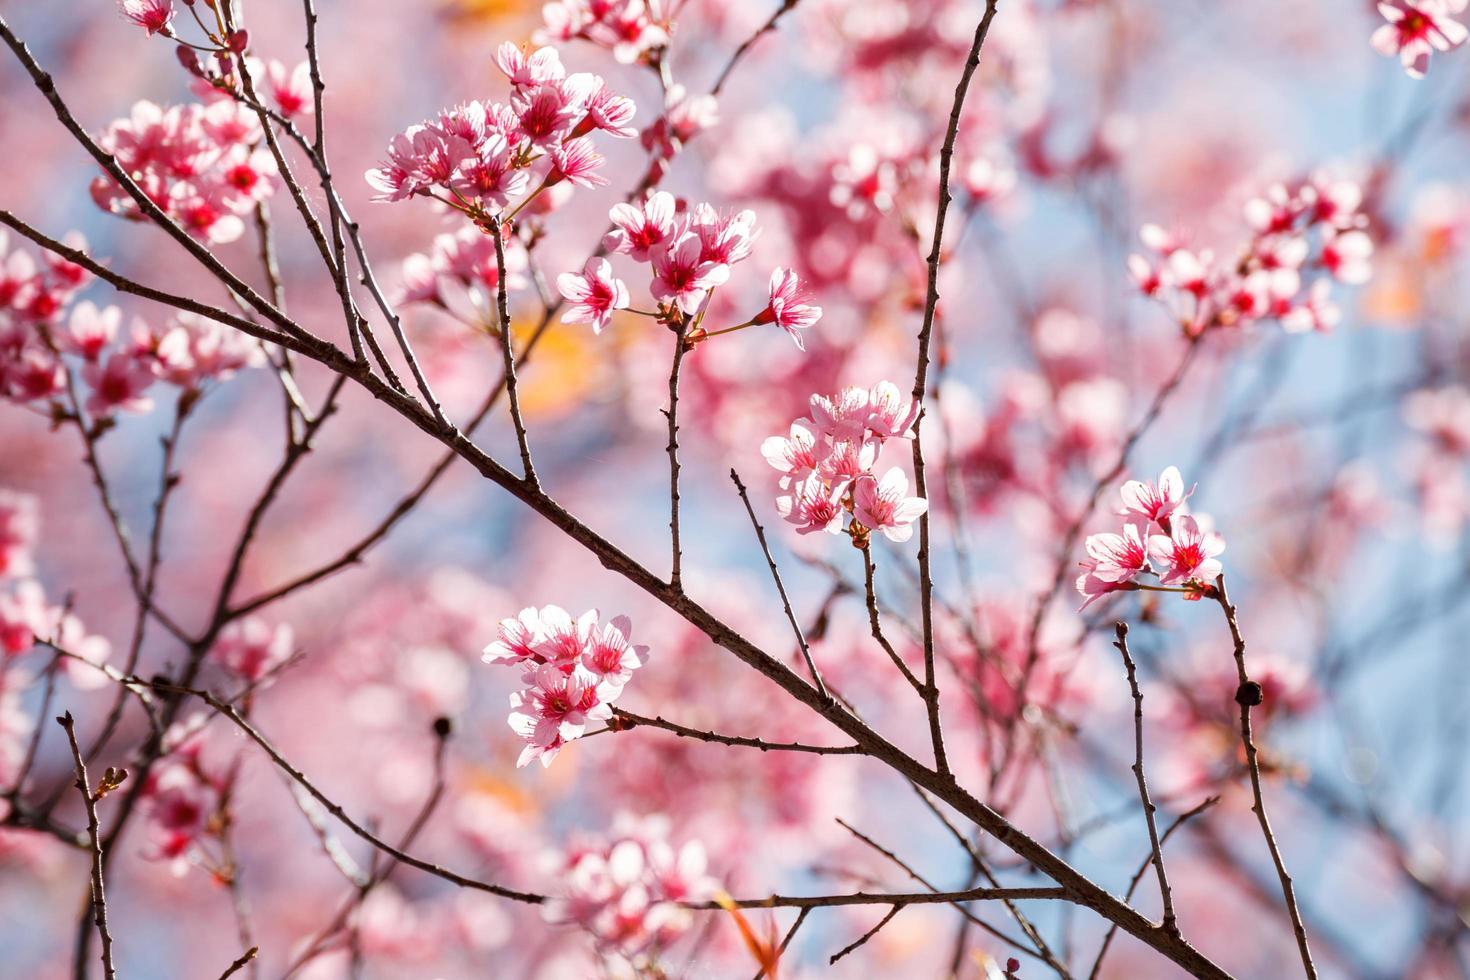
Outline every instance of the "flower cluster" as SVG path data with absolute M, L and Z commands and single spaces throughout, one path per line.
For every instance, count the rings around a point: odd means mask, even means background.
M 150 36 L 159 33 L 169 33 L 175 14 L 173 0 L 118 0 L 119 11 L 125 17 L 144 29 Z
M 706 874 L 706 852 L 699 842 L 691 841 L 676 849 L 669 841 L 670 822 L 664 818 L 631 819 L 619 817 L 610 838 L 576 843 L 559 859 L 557 871 L 565 891 L 548 902 L 544 915 L 549 922 L 575 925 L 591 933 L 602 955 L 617 955 L 635 963 L 649 962 L 686 932 L 692 921 L 691 913 L 679 903 L 707 901 L 716 893 L 717 883 Z
M 146 100 L 135 103 L 128 118 L 115 120 L 97 140 L 150 199 L 193 237 L 210 244 L 224 244 L 238 240 L 246 229 L 240 215 L 248 213 L 273 193 L 278 172 L 273 156 L 262 146 L 263 134 L 257 114 L 233 100 L 223 99 L 208 105 L 192 103 L 164 108 Z M 146 220 L 134 198 L 109 175 L 100 175 L 91 184 L 92 199 L 106 211 L 133 220 Z
M 196 716 L 171 727 L 164 737 L 164 756 L 149 772 L 140 800 L 147 823 L 148 844 L 143 853 L 148 859 L 166 862 L 174 875 L 183 876 L 193 862 L 206 866 L 211 862 L 201 844 L 217 825 L 216 818 L 225 788 L 220 780 L 206 771 L 202 758 L 204 717 Z
M 39 532 L 38 504 L 35 497 L 0 487 L 0 690 L 9 690 L 3 679 L 13 659 L 32 650 L 40 639 L 54 644 L 73 656 L 60 658 L 56 665 L 58 671 L 80 689 L 94 689 L 106 683 L 105 675 L 87 664 L 101 664 L 110 655 L 110 646 L 104 638 L 87 634 L 81 620 L 65 606 L 55 606 L 48 602 L 44 588 L 35 578 L 34 554 Z
M 454 233 L 441 234 L 435 238 L 429 253 L 409 255 L 402 265 L 403 284 L 397 300 L 405 304 L 427 304 L 438 308 L 473 328 L 498 331 L 496 296 L 500 279 L 498 258 L 493 239 L 473 227 L 465 227 Z M 527 282 L 528 254 L 517 238 L 504 241 L 503 248 L 507 290 L 523 289 Z
M 648 58 L 651 53 L 667 44 L 669 37 L 667 22 L 657 17 L 648 0 L 554 0 L 542 7 L 545 28 L 536 32 L 536 42 L 541 44 L 585 40 L 610 50 L 619 63 L 631 64 Z
M 1164 303 L 1189 335 L 1196 335 L 1213 327 L 1247 326 L 1273 318 L 1287 331 L 1330 330 L 1340 320 L 1340 312 L 1332 300 L 1332 281 L 1356 286 L 1370 278 L 1373 242 L 1365 230 L 1368 218 L 1361 212 L 1362 190 L 1355 182 L 1318 175 L 1293 185 L 1278 183 L 1246 204 L 1244 213 L 1252 234 L 1234 256 L 1217 256 L 1211 249 L 1189 249 L 1181 238 L 1157 226 L 1145 224 L 1139 236 L 1153 256 L 1131 255 L 1128 268 L 1140 291 Z M 1314 270 L 1319 275 L 1308 284 L 1306 275 Z
M 1414 78 L 1423 78 L 1428 70 L 1430 57 L 1433 51 L 1447 52 L 1462 45 L 1470 34 L 1465 26 L 1450 15 L 1464 12 L 1468 0 L 1388 0 L 1377 4 L 1378 11 L 1387 22 L 1376 30 L 1371 37 L 1371 45 L 1383 55 L 1399 58 L 1407 74 Z
M 1211 530 L 1208 516 L 1188 514 L 1185 504 L 1193 489 L 1186 491 L 1178 469 L 1171 466 L 1162 472 L 1156 484 L 1128 480 L 1120 490 L 1125 507 L 1118 513 L 1125 518 L 1122 533 L 1099 533 L 1088 536 L 1085 547 L 1090 558 L 1081 563 L 1085 571 L 1076 581 L 1077 590 L 1085 597 L 1083 608 L 1109 592 L 1167 587 L 1185 593 L 1187 599 L 1199 599 L 1212 588 L 1211 580 L 1221 575 L 1222 566 L 1218 559 L 1225 546 L 1222 537 Z M 1155 588 L 1135 582 L 1142 575 L 1156 576 L 1160 584 Z
M 615 137 L 632 138 L 637 132 L 629 125 L 636 109 L 631 99 L 613 93 L 599 76 L 586 73 L 567 74 L 556 49 L 544 46 L 529 56 L 508 41 L 500 47 L 495 60 L 513 87 L 509 103 L 469 102 L 441 112 L 438 118 L 410 128 L 391 141 L 386 164 L 366 173 L 367 180 L 378 192 L 377 201 L 398 201 L 418 195 L 431 196 L 479 221 L 502 212 L 513 198 L 523 197 L 512 216 L 544 190 L 567 183 L 590 187 L 607 183 L 597 172 L 603 161 L 589 135 L 598 130 Z M 526 194 L 534 176 L 538 186 Z
M 207 380 L 226 380 L 238 370 L 263 363 L 266 355 L 258 341 L 211 320 L 181 313 L 159 328 L 135 318 L 129 330 L 122 330 L 123 312 L 116 306 L 101 308 L 88 301 L 70 302 L 90 277 L 80 267 L 46 252 L 41 263 L 20 249 L 6 254 L 6 239 L 0 234 L 0 395 L 19 403 L 35 403 L 59 398 L 66 392 L 70 360 L 75 362 L 88 393 L 83 406 L 94 419 L 109 418 L 119 411 L 138 413 L 150 411 L 153 403 L 147 392 L 158 379 L 186 390 L 198 390 Z
M 511 695 L 510 727 L 528 743 L 516 763 L 520 768 L 539 758 L 546 767 L 566 743 L 580 736 L 589 722 L 608 720 L 612 715 L 611 702 L 620 695 L 635 669 L 647 663 L 648 647 L 631 645 L 631 621 L 623 615 L 599 626 L 599 612 L 594 608 L 575 620 L 560 607 L 549 605 L 541 608 L 529 607 L 499 624 L 498 639 L 485 648 L 483 658 L 486 663 L 522 667 L 524 689 Z
M 613 227 L 602 242 L 606 250 L 649 265 L 652 278 L 648 288 L 658 308 L 655 318 L 674 325 L 693 324 L 685 339 L 691 345 L 712 336 L 764 324 L 776 324 L 804 349 L 801 333 L 820 320 L 821 308 L 808 303 L 796 272 L 779 268 L 771 274 L 765 307 L 742 323 L 710 331 L 701 326 L 709 297 L 715 289 L 729 281 L 732 266 L 748 257 L 759 231 L 753 210 L 722 214 L 706 202 L 688 209 L 667 192 L 655 192 L 640 204 L 616 204 L 609 212 Z M 614 275 L 608 260 L 597 257 L 589 260 L 581 273 L 565 273 L 557 278 L 560 291 L 572 304 L 562 318 L 568 322 L 588 322 L 598 334 L 607 326 L 614 311 L 628 308 L 630 301 L 627 285 Z
M 912 537 L 912 523 L 928 510 L 926 499 L 908 496 L 908 478 L 899 467 L 890 468 L 880 480 L 874 466 L 886 440 L 911 438 L 920 407 L 890 382 L 882 382 L 870 389 L 850 385 L 831 397 L 811 395 L 809 417 L 792 422 L 788 436 L 772 436 L 764 441 L 760 450 L 768 462 L 781 473 L 780 487 L 787 492 L 776 500 L 781 516 L 803 535 L 819 531 L 850 534 L 857 545 L 865 548 L 870 532 L 880 531 L 892 541 L 903 542 Z

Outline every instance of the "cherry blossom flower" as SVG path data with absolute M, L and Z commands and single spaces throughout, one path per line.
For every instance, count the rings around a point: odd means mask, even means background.
M 1226 548 L 1223 539 L 1216 533 L 1203 530 L 1195 516 L 1181 513 L 1172 523 L 1170 533 L 1152 535 L 1149 540 L 1149 555 L 1163 570 L 1160 574 L 1160 581 L 1165 585 L 1190 582 L 1208 583 L 1221 574 L 1222 567 L 1217 557 Z
M 870 433 L 879 439 L 896 438 L 913 438 L 913 428 L 921 412 L 921 405 L 901 392 L 895 384 L 885 381 L 877 384 L 869 390 L 867 399 L 868 411 L 866 426 Z
M 829 487 L 818 475 L 814 474 L 804 480 L 791 484 L 790 493 L 777 497 L 777 509 L 782 518 L 793 525 L 800 534 L 807 534 L 824 531 L 835 534 L 841 533 L 843 520 L 846 514 L 842 501 L 846 486 Z
M 908 478 L 901 469 L 894 467 L 889 470 L 879 482 L 869 475 L 858 479 L 854 485 L 853 497 L 855 518 L 871 530 L 880 531 L 893 542 L 904 542 L 911 538 L 913 531 L 912 523 L 928 511 L 928 502 L 922 498 L 908 496 Z
M 0 579 L 27 577 L 33 570 L 32 551 L 36 543 L 39 523 L 37 499 L 33 496 L 0 487 Z
M 687 231 L 652 248 L 650 254 L 654 275 L 650 291 L 659 303 L 674 305 L 686 315 L 692 315 L 697 312 L 711 289 L 728 281 L 730 271 L 728 265 L 703 259 L 703 245 L 699 236 L 692 232 Z
M 73 306 L 65 329 L 57 338 L 63 348 L 82 357 L 89 362 L 95 362 L 117 334 L 123 311 L 114 305 L 101 310 L 89 301 L 84 301 Z
M 575 841 L 558 860 L 556 872 L 562 888 L 547 903 L 543 914 L 548 922 L 576 926 L 591 934 L 599 952 L 646 964 L 655 962 L 659 954 L 687 931 L 694 919 L 682 904 L 709 900 L 716 893 L 717 883 L 708 875 L 705 848 L 695 840 L 676 848 L 669 842 L 670 820 L 653 817 L 636 822 L 620 815 L 608 839 Z
M 616 204 L 608 213 L 615 228 L 604 237 L 604 245 L 612 251 L 629 255 L 637 261 L 648 261 L 650 250 L 673 237 L 675 233 L 675 200 L 672 194 L 660 190 L 648 197 L 641 206 L 624 203 Z
M 144 29 L 150 36 L 168 30 L 175 15 L 173 0 L 118 0 L 119 11 L 127 18 Z
M 498 627 L 498 638 L 485 648 L 482 659 L 488 664 L 511 665 L 535 664 L 545 662 L 544 656 L 537 651 L 537 646 L 544 642 L 546 634 L 542 625 L 540 610 L 535 607 L 526 607 L 515 617 L 501 620 Z
M 613 312 L 630 306 L 627 285 L 620 279 L 613 276 L 611 265 L 606 259 L 593 258 L 588 260 L 581 274 L 565 273 L 558 276 L 557 283 L 559 291 L 572 304 L 563 315 L 563 322 L 577 323 L 582 322 L 590 323 L 595 334 L 600 334 L 610 323 Z
M 783 489 L 803 480 L 815 471 L 831 451 L 830 443 L 823 441 L 819 443 L 812 431 L 799 422 L 792 422 L 789 436 L 772 436 L 763 441 L 760 451 L 768 463 L 783 474 L 779 483 Z
M 249 682 L 258 682 L 273 670 L 287 662 L 293 651 L 293 632 L 287 624 L 278 624 L 273 627 L 257 617 L 248 617 L 232 623 L 223 630 L 208 655 L 211 659 L 232 673 Z
M 1163 525 L 1184 503 L 1193 492 L 1193 488 L 1185 492 L 1181 475 L 1177 467 L 1171 466 L 1163 470 L 1155 484 L 1134 480 L 1127 481 L 1120 490 L 1125 506 L 1120 513 L 1126 515 L 1136 515 Z
M 580 137 L 548 147 L 548 154 L 553 162 L 553 167 L 545 182 L 549 185 L 565 180 L 582 187 L 590 188 L 607 185 L 608 180 L 596 172 L 605 161 L 589 137 Z
M 1365 283 L 1371 277 L 1371 265 L 1369 260 L 1373 253 L 1373 243 L 1367 234 L 1356 229 L 1333 234 L 1323 246 L 1322 263 L 1338 281 L 1353 285 Z
M 647 663 L 648 646 L 636 646 L 631 643 L 632 624 L 628 616 L 617 616 L 598 630 L 595 626 L 588 636 L 581 662 L 588 671 L 600 679 L 598 685 L 599 697 L 609 701 L 617 697 L 631 678 L 633 671 Z
M 119 410 L 137 413 L 148 412 L 152 407 L 152 400 L 144 395 L 155 379 L 154 372 L 147 361 L 128 352 L 118 351 L 110 355 L 105 362 L 89 364 L 83 369 L 83 377 L 92 391 L 85 405 L 88 412 L 100 416 L 109 415 Z
M 1414 78 L 1423 78 L 1427 72 L 1432 51 L 1447 52 L 1463 44 L 1468 34 L 1466 27 L 1450 16 L 1465 11 L 1467 0 L 1389 0 L 1378 4 L 1378 11 L 1387 23 L 1376 30 L 1370 39 L 1373 47 L 1386 56 L 1398 56 L 1407 74 Z
M 282 114 L 288 118 L 311 116 L 314 111 L 313 91 L 308 62 L 302 62 L 289 70 L 281 61 L 271 60 L 264 64 L 266 90 Z M 259 76 L 257 67 L 251 66 L 252 74 Z
M 566 673 L 554 665 L 542 664 L 526 674 L 527 689 L 510 695 L 511 712 L 509 722 L 512 729 L 528 743 L 517 760 L 518 769 L 538 759 L 547 767 L 566 743 L 580 736 L 589 722 L 605 720 L 611 716 L 611 707 L 599 701 L 597 676 L 579 665 Z
M 808 329 L 820 319 L 822 312 L 821 307 L 806 303 L 797 275 L 794 271 L 778 268 L 772 274 L 769 286 L 769 301 L 767 307 L 752 320 L 754 324 L 774 323 L 789 334 L 800 350 L 806 349 L 799 330 Z

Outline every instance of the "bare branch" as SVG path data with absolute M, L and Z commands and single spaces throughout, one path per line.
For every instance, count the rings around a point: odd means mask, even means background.
M 76 773 L 76 788 L 80 791 L 85 805 L 92 853 L 92 866 L 89 905 L 101 944 L 101 957 L 105 978 L 115 980 L 116 972 L 113 960 L 113 939 L 109 930 L 105 891 L 103 851 L 96 804 L 101 795 L 116 787 L 127 775 L 125 770 L 109 770 L 95 797 L 92 791 L 85 764 L 76 738 L 74 719 L 69 711 L 56 719 L 67 734 Z

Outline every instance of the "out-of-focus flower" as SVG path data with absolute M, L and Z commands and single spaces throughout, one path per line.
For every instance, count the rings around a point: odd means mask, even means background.
M 1372 46 L 1385 56 L 1398 56 L 1408 76 L 1422 79 L 1427 72 L 1432 51 L 1447 52 L 1462 45 L 1468 36 L 1466 27 L 1450 15 L 1465 11 L 1467 0 L 1389 0 L 1378 3 L 1378 10 L 1387 23 L 1377 29 L 1371 37 Z

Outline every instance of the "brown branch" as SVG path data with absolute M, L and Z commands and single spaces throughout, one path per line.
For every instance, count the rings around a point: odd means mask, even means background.
M 226 980 L 250 963 L 256 958 L 259 950 L 258 946 L 252 946 L 229 966 L 218 980 Z
M 74 720 L 69 711 L 56 719 L 67 734 L 76 773 L 76 788 L 80 791 L 85 805 L 92 856 L 92 865 L 89 904 L 101 944 L 101 957 L 105 978 L 115 980 L 116 972 L 113 960 L 113 939 L 109 930 L 105 891 L 103 852 L 96 805 L 101 796 L 119 784 L 126 776 L 126 770 L 109 770 L 95 797 L 92 793 L 85 764 L 76 738 Z M 79 963 L 78 971 L 84 973 Z
M 618 708 L 613 708 L 617 724 L 603 730 L 620 732 L 642 727 L 661 729 L 685 738 L 726 745 L 755 748 L 763 752 L 774 751 L 788 751 L 822 755 L 861 755 L 866 753 L 857 744 L 845 746 L 826 746 L 787 742 L 772 742 L 756 738 L 724 735 L 711 731 L 696 729 L 674 723 L 659 717 L 646 717 Z
M 745 487 L 736 470 L 732 467 L 730 475 L 748 514 L 782 602 L 784 611 L 796 637 L 799 648 L 819 693 L 824 697 L 828 697 L 828 691 L 812 656 L 806 639 L 795 614 L 766 539 L 765 533 L 757 518 Z
M 511 322 L 508 307 L 506 278 L 507 274 L 502 230 L 499 219 L 495 218 L 488 222 L 487 226 L 494 242 L 498 273 L 496 291 L 496 306 L 503 362 L 503 378 L 521 460 L 524 478 L 534 486 L 538 483 L 529 445 L 528 436 L 520 404 L 516 374 L 516 363 L 512 347 Z
M 1239 685 L 1235 697 L 1239 710 L 1241 738 L 1245 751 L 1253 798 L 1252 810 L 1256 815 L 1279 879 L 1305 973 L 1309 980 L 1314 980 L 1317 976 L 1302 915 L 1298 906 L 1293 883 L 1274 835 L 1264 804 L 1257 748 L 1253 739 L 1251 715 L 1251 708 L 1262 703 L 1264 695 L 1261 686 L 1249 677 L 1245 662 L 1246 645 L 1238 623 L 1236 606 L 1230 602 L 1223 573 L 1216 580 L 1214 596 L 1224 615 L 1231 635 Z
M 927 260 L 927 284 L 924 314 L 918 338 L 917 365 L 912 397 L 921 408 L 920 417 L 914 424 L 912 451 L 916 496 L 928 499 L 921 430 L 930 356 L 929 350 L 939 297 L 938 276 L 947 211 L 952 199 L 949 186 L 951 166 L 965 100 L 989 29 L 997 11 L 997 0 L 987 0 L 985 12 L 977 26 L 969 53 L 956 86 L 945 137 L 939 154 L 938 203 L 931 247 Z M 942 773 L 949 772 L 944 744 L 936 679 L 932 606 L 933 584 L 930 551 L 931 514 L 927 511 L 920 518 L 918 557 L 920 569 L 920 593 L 924 662 L 924 682 L 921 692 L 925 701 L 936 768 Z
M 734 900 L 733 904 L 741 909 L 771 908 L 821 908 L 866 905 L 898 905 L 951 904 L 1008 899 L 1015 900 L 1070 900 L 1065 889 L 1057 887 L 1015 887 L 1011 888 L 978 888 L 952 892 L 882 893 L 863 892 L 815 896 L 786 896 L 775 894 L 765 898 Z M 684 906 L 694 910 L 715 910 L 723 907 L 713 902 L 696 902 Z
M 154 689 L 197 697 L 237 727 L 266 753 L 274 763 L 313 796 L 327 811 L 358 837 L 399 862 L 411 866 L 462 887 L 486 892 L 528 904 L 543 904 L 546 896 L 521 891 L 467 877 L 416 857 L 383 840 L 352 819 L 341 806 L 330 799 L 299 769 L 282 755 L 269 740 L 247 721 L 234 706 L 223 701 L 206 691 L 173 684 L 155 683 Z
M 797 932 L 804 923 L 811 911 L 810 907 L 801 907 L 792 925 L 786 933 L 777 951 L 778 956 L 784 954 Z M 762 967 L 752 980 L 762 980 L 767 974 L 766 968 Z
M 1127 643 L 1128 626 L 1119 621 L 1115 626 L 1115 645 L 1123 659 L 1134 705 L 1135 761 L 1132 767 L 1136 780 L 1142 807 L 1145 815 L 1151 851 L 1151 861 L 1156 869 L 1163 911 L 1162 928 L 1177 933 L 1178 929 L 1171 892 L 1161 850 L 1161 843 L 1156 824 L 1156 808 L 1150 797 L 1144 767 L 1143 728 L 1143 695 L 1137 682 L 1136 667 Z
M 680 490 L 679 486 L 680 468 L 677 433 L 679 428 L 677 418 L 680 373 L 683 359 L 686 352 L 685 333 L 685 319 L 681 317 L 670 326 L 676 338 L 668 384 L 669 406 L 663 413 L 667 421 L 668 442 L 665 447 L 668 455 L 670 476 L 670 516 L 671 564 L 670 585 L 675 592 L 682 592 L 682 554 L 680 532 Z
M 1190 810 L 1182 814 L 1163 832 L 1158 845 L 1160 849 L 1179 828 L 1189 820 L 1200 815 L 1218 803 L 1221 797 L 1215 796 L 1206 799 Z M 1096 980 L 1100 973 L 1102 962 L 1117 931 L 1117 925 L 1112 925 L 1105 936 L 1094 964 L 1089 974 L 1088 980 Z M 1129 886 L 1124 896 L 1125 900 L 1130 899 L 1150 866 L 1155 860 L 1155 854 L 1151 853 L 1141 864 L 1131 879 Z
M 735 68 L 753 46 L 765 35 L 774 31 L 782 17 L 796 7 L 801 0 L 782 0 L 781 4 L 763 24 L 739 45 L 718 76 L 709 94 L 717 97 Z
M 874 580 L 875 567 L 870 546 L 860 548 L 864 560 L 866 606 L 868 613 L 871 634 L 898 669 L 908 683 L 923 696 L 925 689 L 923 685 L 897 652 L 885 635 L 882 627 Z
M 829 957 L 829 965 L 834 965 L 840 960 L 865 944 L 879 931 L 901 911 L 904 906 L 896 903 L 874 926 L 863 934 L 856 940 Z

